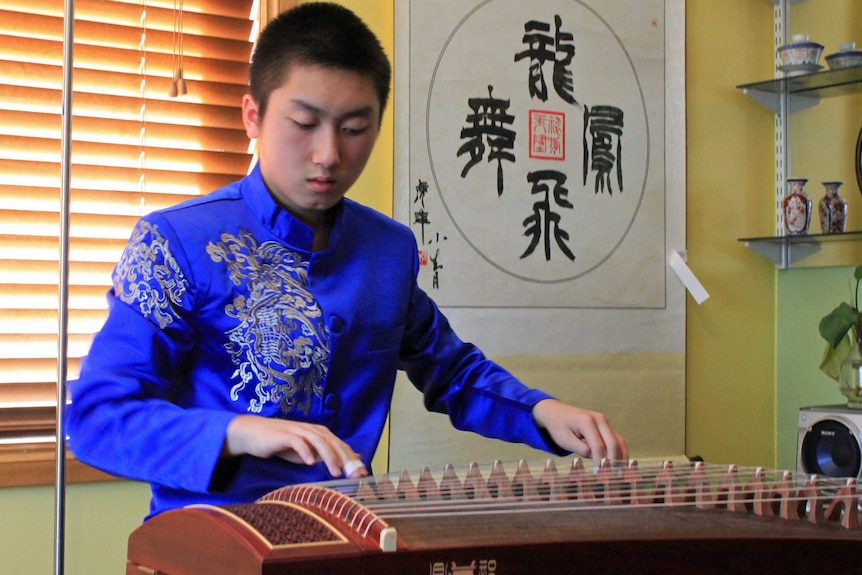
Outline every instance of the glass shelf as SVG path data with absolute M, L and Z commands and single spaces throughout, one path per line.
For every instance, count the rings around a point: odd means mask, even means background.
M 779 269 L 788 269 L 794 266 L 803 259 L 818 253 L 825 246 L 844 244 L 844 248 L 818 262 L 814 262 L 812 266 L 798 266 L 805 267 L 836 265 L 859 265 L 862 261 L 862 251 L 860 247 L 847 244 L 847 242 L 862 242 L 862 231 L 854 231 L 835 234 L 813 234 L 789 236 L 756 237 L 739 239 L 746 247 L 773 261 Z
M 774 111 L 778 113 L 781 94 L 787 92 L 789 99 L 790 111 L 794 112 L 818 104 L 821 98 L 862 93 L 862 66 L 835 70 L 830 70 L 745 84 L 736 86 L 748 96 Z

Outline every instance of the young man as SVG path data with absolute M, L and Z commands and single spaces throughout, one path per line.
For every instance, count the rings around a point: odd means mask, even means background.
M 277 17 L 260 36 L 250 69 L 250 93 L 244 97 L 242 113 L 248 136 L 257 140 L 260 161 L 249 176 L 223 189 L 140 219 L 114 272 L 106 324 L 94 340 L 79 380 L 72 383 L 68 425 L 71 448 L 79 459 L 108 472 L 152 483 L 151 515 L 186 504 L 247 502 L 287 484 L 366 475 L 387 417 L 397 369 L 403 369 L 424 396 L 427 409 L 447 413 L 455 427 L 560 453 L 571 451 L 590 457 L 627 458 L 627 447 L 601 414 L 564 404 L 537 390 L 529 389 L 470 344 L 460 341 L 434 303 L 417 285 L 417 245 L 410 229 L 344 197 L 363 169 L 375 142 L 390 89 L 390 65 L 376 37 L 353 13 L 336 4 L 304 4 Z

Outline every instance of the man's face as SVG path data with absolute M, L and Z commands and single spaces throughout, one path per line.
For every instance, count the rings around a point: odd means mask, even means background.
M 360 175 L 369 157 L 379 131 L 380 104 L 371 78 L 354 72 L 311 65 L 296 65 L 291 67 L 282 86 L 271 93 L 265 115 L 261 117 L 256 103 L 248 94 L 243 101 L 243 117 L 248 137 L 258 139 L 259 160 L 263 179 L 277 200 L 296 217 L 313 226 L 327 210 L 339 202 Z

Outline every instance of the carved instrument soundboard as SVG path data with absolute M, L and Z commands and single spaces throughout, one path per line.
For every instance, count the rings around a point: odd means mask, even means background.
M 860 500 L 855 479 L 833 479 L 755 468 L 669 461 L 641 466 L 637 461 L 593 463 L 577 458 L 560 462 L 471 465 L 460 472 L 449 465 L 437 476 L 427 468 L 411 473 L 283 487 L 253 503 L 221 506 L 193 506 L 159 514 L 134 531 L 129 538 L 127 574 L 212 575 L 278 574 L 481 575 L 584 573 L 862 573 L 862 531 L 858 521 Z

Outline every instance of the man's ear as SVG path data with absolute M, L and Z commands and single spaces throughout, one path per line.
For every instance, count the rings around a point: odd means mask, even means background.
M 247 136 L 251 139 L 257 139 L 259 132 L 259 125 L 262 118 L 259 113 L 259 108 L 256 102 L 250 94 L 244 94 L 242 102 L 242 118 L 246 131 Z

